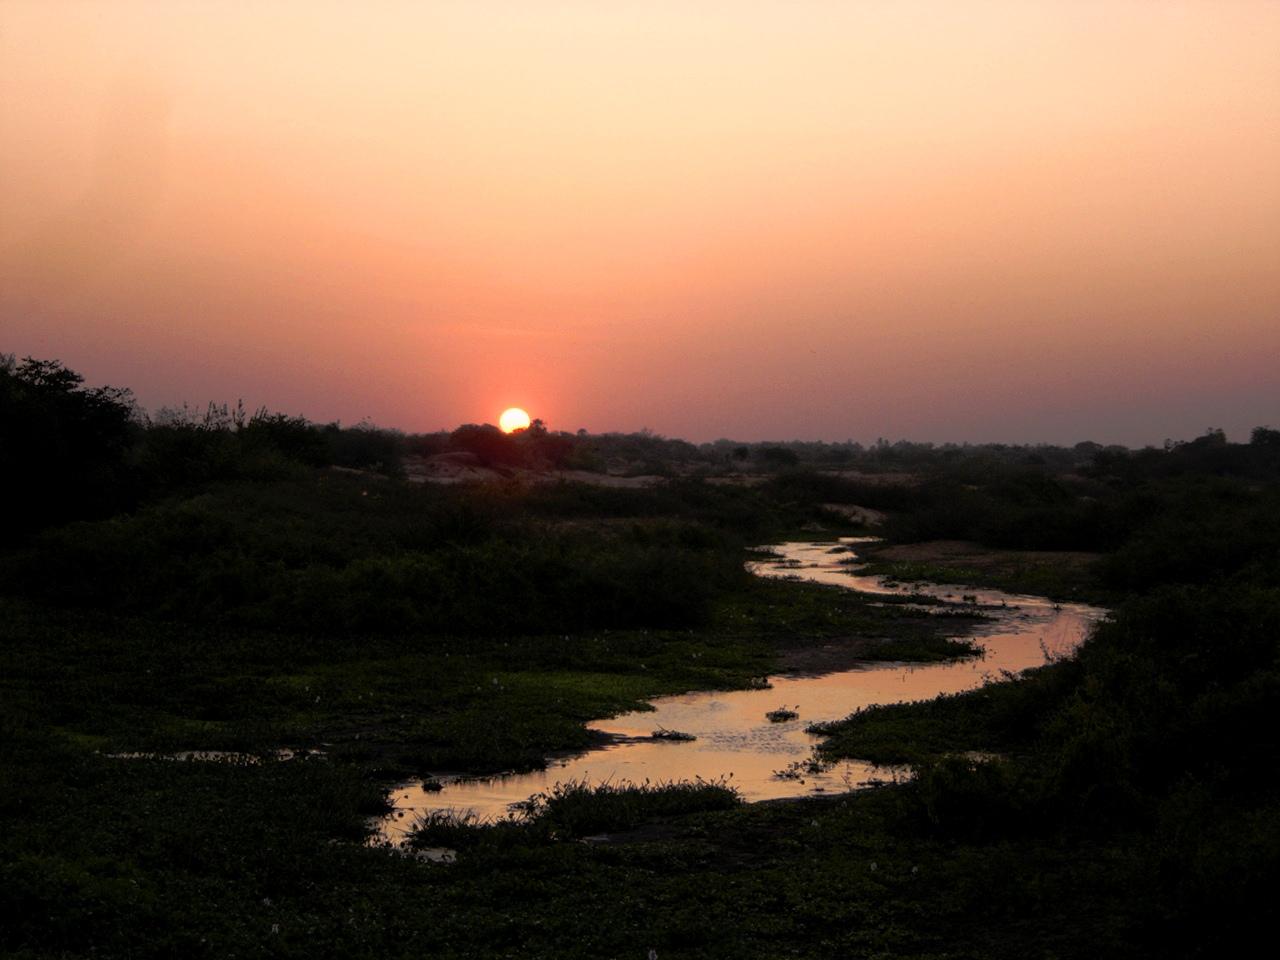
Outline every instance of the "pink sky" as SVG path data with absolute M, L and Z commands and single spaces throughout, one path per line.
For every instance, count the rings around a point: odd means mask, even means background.
M 1148 442 L 1280 422 L 1280 4 L 1263 2 L 730 2 L 188 3 L 0 2 L 0 351 L 60 358 L 96 382 L 131 386 L 146 407 L 223 400 L 420 431 L 488 420 L 517 404 L 559 429 L 651 430 L 686 437 Z

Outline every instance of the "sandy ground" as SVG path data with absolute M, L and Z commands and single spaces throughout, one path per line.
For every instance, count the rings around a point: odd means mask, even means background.
M 507 481 L 531 483 L 578 482 L 591 485 L 621 488 L 642 488 L 662 483 L 666 478 L 655 475 L 627 475 L 576 470 L 533 470 L 519 467 L 501 468 L 483 466 L 472 453 L 454 452 L 427 457 L 406 456 L 403 464 L 407 480 L 418 483 L 449 484 L 472 482 Z M 911 474 L 864 474 L 853 471 L 823 471 L 832 475 L 877 485 L 897 483 L 907 485 L 917 481 Z M 884 521 L 885 513 L 868 508 L 849 505 L 825 505 L 828 509 L 846 516 L 855 522 L 871 525 Z M 753 486 L 767 482 L 772 474 L 729 473 L 703 477 L 708 483 L 720 485 Z M 695 472 L 687 476 L 702 476 Z
M 560 470 L 540 471 L 523 468 L 494 468 L 481 465 L 475 457 L 466 453 L 448 453 L 427 458 L 410 456 L 404 459 L 404 468 L 407 481 L 419 483 L 450 484 L 473 482 L 511 481 L 528 484 L 539 483 L 576 482 L 600 486 L 627 488 L 647 487 L 661 482 L 663 478 L 656 476 L 623 476 L 575 470 Z

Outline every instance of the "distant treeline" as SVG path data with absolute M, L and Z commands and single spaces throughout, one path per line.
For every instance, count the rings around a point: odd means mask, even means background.
M 1193 440 L 1140 450 L 1083 442 L 1070 447 L 1044 445 L 891 443 L 740 443 L 724 440 L 698 445 L 645 432 L 599 434 L 551 432 L 537 419 L 529 429 L 508 436 L 491 425 L 466 424 L 449 433 L 409 434 L 368 425 L 316 424 L 300 416 L 212 403 L 202 412 L 185 408 L 146 415 L 126 388 L 85 388 L 82 376 L 56 361 L 0 357 L 0 472 L 7 503 L 18 505 L 4 535 L 9 540 L 66 520 L 104 517 L 218 481 L 283 479 L 309 467 L 344 467 L 398 476 L 410 459 L 460 455 L 467 462 L 496 469 L 569 469 L 692 478 L 730 474 L 762 475 L 775 501 L 854 504 L 892 512 L 888 531 L 895 540 L 966 539 L 997 546 L 1048 549 L 1114 550 L 1150 525 L 1179 531 L 1219 529 L 1217 551 L 1253 536 L 1259 482 L 1280 477 L 1280 430 L 1258 427 L 1247 444 L 1230 443 L 1219 429 Z M 1177 555 L 1154 548 L 1163 569 Z M 1141 578 L 1136 561 L 1125 582 Z
M 540 423 L 514 437 L 502 434 L 496 427 L 467 425 L 449 434 L 412 436 L 362 422 L 352 426 L 314 423 L 301 416 L 211 402 L 203 411 L 164 408 L 153 416 L 140 409 L 129 389 L 85 386 L 83 376 L 56 361 L 0 355 L 0 460 L 5 501 L 18 506 L 3 535 L 8 540 L 66 520 L 106 517 L 174 493 L 187 493 L 215 481 L 282 479 L 302 468 L 334 466 L 398 475 L 407 456 L 462 452 L 482 465 L 546 468 L 571 462 L 575 441 L 565 435 L 551 436 Z

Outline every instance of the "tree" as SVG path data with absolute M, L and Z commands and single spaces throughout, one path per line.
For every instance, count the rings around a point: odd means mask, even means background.
M 503 433 L 496 427 L 490 424 L 479 425 L 467 424 L 457 428 L 450 436 L 450 445 L 453 449 L 473 453 L 484 466 L 509 466 L 521 464 L 525 455 L 512 436 Z
M 12 539 L 49 524 L 72 519 L 103 516 L 130 503 L 136 493 L 130 455 L 140 428 L 131 391 L 110 387 L 83 388 L 83 377 L 56 360 L 39 360 L 28 357 L 17 363 L 12 356 L 0 356 L 0 483 L 0 495 L 10 507 L 6 534 Z
M 1280 430 L 1259 426 L 1252 431 L 1250 445 L 1262 448 L 1280 448 Z

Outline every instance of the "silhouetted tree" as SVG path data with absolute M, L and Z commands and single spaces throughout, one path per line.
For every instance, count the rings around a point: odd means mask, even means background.
M 1260 426 L 1252 430 L 1250 445 L 1259 447 L 1280 448 L 1280 430 Z
M 0 488 L 8 516 L 2 536 L 17 537 L 51 523 L 78 518 L 103 516 L 131 501 L 135 493 L 129 453 L 140 424 L 135 422 L 135 403 L 129 390 L 110 387 L 83 388 L 83 377 L 55 360 L 22 359 L 0 355 Z
M 450 445 L 452 449 L 472 453 L 484 466 L 514 466 L 523 462 L 525 455 L 512 436 L 503 433 L 495 426 L 488 424 L 481 425 L 467 424 L 457 428 L 450 436 Z

